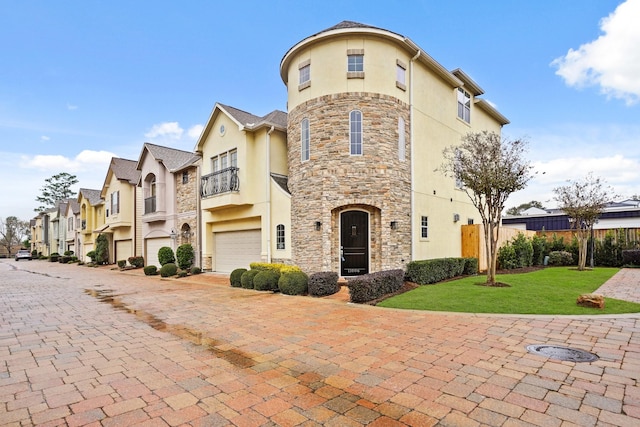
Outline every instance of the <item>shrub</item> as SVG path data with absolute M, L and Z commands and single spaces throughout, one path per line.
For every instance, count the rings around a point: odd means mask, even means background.
M 158 274 L 157 269 L 158 268 L 154 265 L 148 265 L 150 266 L 145 266 L 143 269 L 145 275 L 149 276 Z
M 178 247 L 176 251 L 176 255 L 177 263 L 180 268 L 184 270 L 188 270 L 193 264 L 195 257 L 194 250 L 191 244 L 183 244 Z
M 100 265 L 104 264 L 108 264 L 109 260 L 109 242 L 107 236 L 104 234 L 99 234 L 96 238 L 96 258 L 95 263 Z
M 627 250 L 623 250 L 622 253 L 622 257 L 623 265 L 631 265 L 640 266 L 640 249 L 631 249 Z
M 497 260 L 499 270 L 500 269 L 513 269 L 517 268 L 517 257 L 515 249 L 511 244 L 507 243 L 498 249 Z
M 241 276 L 248 270 L 244 268 L 239 268 L 234 270 L 233 270 L 230 275 L 230 285 L 233 287 L 241 287 Z
M 515 251 L 516 257 L 516 264 L 518 268 L 528 267 L 532 265 L 533 253 L 533 248 L 531 240 L 522 233 L 518 233 L 518 235 L 513 239 L 512 244 Z
M 592 247 L 592 243 L 595 243 L 595 249 L 594 258 L 597 265 L 603 266 L 618 267 L 623 265 L 622 254 L 622 248 L 620 244 L 616 242 L 616 235 L 611 231 L 607 231 L 603 240 L 593 242 L 589 238 L 588 247 L 588 252 L 589 250 L 588 259 L 589 259 Z
M 70 256 L 60 256 L 59 255 L 58 262 L 68 264 L 70 261 L 71 263 L 72 257 Z
M 362 303 L 374 300 L 387 294 L 395 292 L 401 288 L 404 282 L 404 271 L 400 269 L 383 271 L 355 277 L 355 278 L 348 280 L 348 284 L 351 302 L 358 303 Z
M 434 283 L 454 277 L 462 275 L 464 271 L 467 262 L 465 258 L 439 258 L 441 259 L 422 260 L 410 262 L 407 266 L 407 278 L 411 281 L 420 284 L 429 284 Z
M 67 256 L 71 256 L 75 254 L 73 253 L 75 252 L 69 250 L 65 251 L 63 255 Z
M 161 277 L 169 277 L 173 276 L 177 274 L 177 268 L 176 264 L 172 263 L 167 263 L 163 265 L 162 266 L 159 271 Z
M 133 256 L 128 258 L 128 261 L 130 265 L 136 268 L 139 268 L 144 267 L 144 258 L 141 256 Z
M 533 251 L 532 258 L 532 265 L 542 265 L 544 261 L 544 257 L 546 253 L 547 241 L 544 235 L 540 235 L 536 234 L 532 238 L 531 242 Z
M 173 250 L 169 247 L 163 246 L 165 247 L 161 247 L 158 251 L 158 262 L 159 262 L 162 267 L 163 265 L 171 263 L 175 263 L 175 258 Z
M 465 262 L 462 275 L 474 275 L 478 274 L 479 265 L 478 260 L 477 258 L 465 258 Z
M 31 254 L 33 258 L 38 258 L 38 254 L 37 249 L 36 251 L 35 249 L 31 251 Z
M 254 289 L 261 291 L 278 291 L 278 282 L 280 274 L 274 271 L 268 270 L 263 270 L 265 271 L 260 271 L 254 276 L 253 281 Z
M 180 270 L 179 272 L 178 270 L 177 276 L 180 278 L 187 277 L 188 275 L 188 271 L 184 270 Z
M 551 251 L 549 257 L 548 264 L 552 266 L 568 266 L 573 264 L 573 254 L 569 252 L 565 251 Z
M 338 283 L 339 275 L 335 272 L 317 272 L 309 276 L 308 287 L 308 294 L 314 296 L 325 296 L 334 294 L 340 291 L 340 286 Z
M 58 262 L 59 255 L 56 251 L 49 256 L 49 261 L 52 262 Z
M 126 262 L 128 261 L 124 260 L 119 260 L 118 259 L 117 264 L 120 269 L 124 269 L 126 266 Z
M 193 266 L 192 268 L 191 266 L 190 273 L 193 275 L 201 274 L 202 272 L 201 268 L 196 266 Z
M 564 242 L 564 237 L 557 238 L 559 237 L 554 232 L 551 242 L 547 242 L 547 249 L 549 252 L 560 251 L 564 251 L 566 250 L 566 246 Z
M 304 272 L 300 271 L 289 271 L 282 274 L 278 282 L 278 287 L 281 293 L 289 295 L 302 295 L 306 293 L 308 289 L 308 276 Z
M 254 285 L 253 280 L 256 275 L 260 272 L 260 270 L 256 270 L 250 269 L 252 270 L 245 271 L 241 276 L 241 284 L 242 288 L 249 289 L 254 289 Z
M 293 265 L 289 265 L 280 263 L 269 263 L 255 262 L 250 264 L 250 269 L 261 270 L 271 270 L 276 271 L 281 274 L 285 272 L 302 271 L 299 267 Z

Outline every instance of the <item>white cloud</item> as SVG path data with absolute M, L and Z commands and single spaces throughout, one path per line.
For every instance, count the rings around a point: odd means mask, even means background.
M 41 171 L 51 171 L 55 173 L 62 171 L 73 173 L 85 171 L 103 171 L 105 174 L 112 157 L 118 157 L 114 154 L 106 151 L 102 151 L 82 150 L 75 158 L 70 158 L 60 155 L 36 155 L 32 156 L 22 155 L 19 166 L 25 169 L 35 169 Z
M 77 105 L 67 104 L 67 109 L 71 111 L 79 109 Z
M 200 124 L 199 124 L 192 126 L 188 131 L 188 136 L 194 139 L 195 139 L 199 138 L 204 128 L 204 126 Z
M 39 138 L 43 141 L 49 141 L 50 139 L 51 138 L 45 135 L 43 135 Z
M 557 67 L 556 74 L 562 77 L 569 86 L 579 87 L 590 86 L 599 86 L 601 91 L 609 97 L 623 99 L 629 106 L 640 101 L 640 48 L 640 25 L 636 22 L 640 16 L 640 0 L 628 0 L 621 4 L 608 17 L 601 19 L 600 26 L 603 34 L 595 40 L 580 46 L 577 50 L 569 49 L 567 54 L 554 60 L 551 65 Z
M 185 131 L 180 127 L 178 122 L 163 122 L 165 123 L 156 124 L 152 126 L 151 130 L 144 135 L 145 137 L 150 138 L 156 138 L 158 137 L 163 138 L 165 137 L 173 139 L 180 139 Z

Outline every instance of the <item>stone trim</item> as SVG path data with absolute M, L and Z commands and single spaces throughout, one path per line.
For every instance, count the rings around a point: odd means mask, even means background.
M 348 49 L 347 51 L 347 55 L 364 55 L 364 49 Z
M 347 78 L 350 79 L 364 79 L 365 77 L 365 73 L 363 72 L 347 72 Z

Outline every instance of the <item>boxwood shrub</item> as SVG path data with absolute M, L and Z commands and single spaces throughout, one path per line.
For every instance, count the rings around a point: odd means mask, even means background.
M 193 266 L 192 268 L 191 266 L 190 273 L 193 275 L 201 274 L 202 272 L 201 268 L 196 266 Z
M 291 271 L 282 273 L 278 282 L 278 287 L 281 293 L 289 295 L 303 295 L 307 293 L 308 287 L 308 276 L 304 272 L 300 271 Z
M 400 269 L 382 271 L 355 277 L 349 280 L 347 285 L 349 289 L 350 297 L 351 302 L 358 303 L 363 303 L 377 299 L 384 295 L 395 292 L 401 288 L 404 282 L 405 272 Z
M 149 276 L 158 274 L 157 269 L 158 268 L 154 265 L 148 265 L 150 266 L 145 266 L 143 269 L 145 275 Z
M 278 291 L 278 282 L 280 277 L 280 273 L 270 270 L 265 270 L 261 271 L 257 270 L 260 271 L 254 276 L 253 281 L 254 289 L 261 291 Z
M 176 264 L 172 263 L 166 263 L 161 267 L 159 271 L 161 276 L 164 277 L 168 277 L 175 276 L 177 273 L 177 268 Z
M 254 289 L 254 285 L 253 280 L 256 275 L 261 271 L 252 269 L 245 272 L 241 275 L 241 284 L 242 288 L 249 289 Z
M 573 264 L 573 255 L 571 252 L 563 251 L 553 251 L 549 253 L 548 265 L 553 266 L 568 266 Z
M 628 250 L 622 250 L 622 260 L 624 265 L 631 265 L 640 266 L 640 249 L 630 249 Z
M 141 256 L 133 256 L 128 258 L 128 261 L 130 265 L 136 268 L 139 268 L 144 267 L 144 258 Z
M 340 290 L 340 286 L 338 283 L 339 275 L 335 272 L 317 272 L 309 276 L 308 287 L 308 294 L 314 296 L 325 296 L 335 294 Z
M 465 274 L 466 271 L 469 274 L 476 274 L 478 263 L 476 258 L 441 258 L 436 259 L 413 261 L 407 265 L 407 271 L 406 275 L 408 280 L 420 284 L 430 284 Z
M 241 287 L 241 276 L 248 270 L 244 268 L 239 268 L 234 270 L 233 270 L 230 275 L 230 283 L 231 287 Z
M 300 272 L 301 270 L 300 268 L 294 265 L 290 265 L 279 263 L 270 263 L 254 262 L 250 264 L 250 269 L 261 270 L 270 270 L 278 272 L 280 274 L 287 272 L 297 271 Z
M 120 269 L 124 269 L 126 266 L 126 260 L 119 260 L 118 259 L 117 264 Z
M 175 263 L 175 256 L 173 251 L 171 247 L 164 246 L 158 249 L 158 262 L 159 262 L 162 267 L 163 265 L 171 263 Z

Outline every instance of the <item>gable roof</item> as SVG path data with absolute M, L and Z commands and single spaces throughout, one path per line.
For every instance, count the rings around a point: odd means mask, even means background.
M 117 180 L 122 180 L 127 181 L 132 184 L 136 184 L 138 181 L 140 175 L 140 171 L 136 169 L 137 161 L 119 158 L 112 158 L 110 167 Z
M 221 113 L 223 113 L 236 123 L 239 129 L 253 131 L 264 127 L 277 129 L 283 132 L 287 132 L 287 113 L 279 110 L 275 110 L 264 116 L 258 116 L 231 106 L 219 103 L 216 103 L 208 120 L 195 146 L 195 152 L 202 152 L 202 146 L 210 133 L 217 116 Z
M 169 172 L 173 173 L 179 171 L 195 164 L 200 158 L 196 153 L 153 144 L 149 143 L 144 143 L 142 151 L 136 166 L 136 170 L 141 171 L 143 161 L 147 152 L 157 161 L 162 163 Z M 140 175 L 139 175 L 137 181 L 139 181 Z
M 78 203 L 81 197 L 83 197 L 87 199 L 92 206 L 96 206 L 105 202 L 100 196 L 102 191 L 100 190 L 81 188 L 78 194 Z

